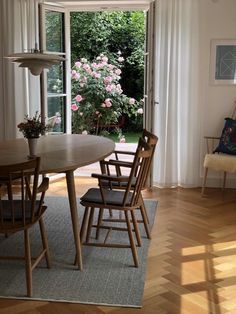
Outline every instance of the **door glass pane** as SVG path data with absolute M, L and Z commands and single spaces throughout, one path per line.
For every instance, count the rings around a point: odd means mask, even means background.
M 58 94 L 65 93 L 64 75 L 65 71 L 64 72 L 65 67 L 65 63 L 63 61 L 63 63 L 52 66 L 49 70 L 47 74 L 48 83 L 47 84 L 47 90 L 49 94 Z
M 46 11 L 46 49 L 47 51 L 58 52 L 64 52 L 64 26 L 63 28 L 64 22 L 64 13 L 60 12 L 48 11 Z
M 52 132 L 65 132 L 65 97 L 61 96 L 63 97 L 48 97 L 48 122 L 52 127 Z

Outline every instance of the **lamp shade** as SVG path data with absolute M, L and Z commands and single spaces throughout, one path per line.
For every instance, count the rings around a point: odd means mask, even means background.
M 43 53 L 36 51 L 28 53 L 15 53 L 5 57 L 11 59 L 12 62 L 16 62 L 20 64 L 18 66 L 28 68 L 32 75 L 36 76 L 41 74 L 44 68 L 45 69 L 49 69 L 52 65 L 59 64 L 60 62 L 65 60 L 66 59 L 58 55 L 50 54 Z

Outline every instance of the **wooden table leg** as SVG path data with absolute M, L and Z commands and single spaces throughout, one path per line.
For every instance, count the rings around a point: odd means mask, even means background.
M 77 209 L 76 195 L 75 191 L 74 174 L 73 170 L 71 170 L 66 172 L 67 189 L 70 207 L 71 216 L 73 231 L 75 244 L 76 252 L 76 263 L 78 266 L 81 271 L 83 267 L 82 263 L 81 244 L 79 234 L 79 225 Z

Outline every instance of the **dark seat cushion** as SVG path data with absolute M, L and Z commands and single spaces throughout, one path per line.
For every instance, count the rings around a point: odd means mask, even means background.
M 11 205 L 11 201 L 7 200 L 3 200 L 1 201 L 2 211 L 2 216 L 3 220 L 8 221 L 12 219 Z M 15 220 L 17 221 L 22 220 L 22 201 L 20 200 L 15 200 L 13 201 L 14 205 L 14 212 Z M 31 217 L 31 201 L 25 201 L 25 216 L 26 220 L 30 219 Z M 35 219 L 38 215 L 39 201 L 36 201 L 35 208 Z M 45 205 L 42 211 L 43 212 L 46 208 L 46 206 Z
M 110 190 L 104 190 L 105 198 L 107 206 L 108 205 L 122 205 L 123 200 L 124 196 L 124 191 Z M 90 188 L 81 198 L 81 203 L 85 202 L 94 203 L 98 203 L 103 204 L 103 202 L 100 190 L 99 188 Z M 130 204 L 132 193 L 130 192 L 128 196 L 128 199 L 127 206 Z
M 234 155 L 236 155 L 236 120 L 229 118 L 225 118 L 225 123 L 220 139 L 219 144 L 215 150 L 214 149 L 214 153 L 224 153 Z

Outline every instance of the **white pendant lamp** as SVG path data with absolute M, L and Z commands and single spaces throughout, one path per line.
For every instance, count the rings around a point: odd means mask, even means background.
M 8 56 L 7 58 L 11 59 L 12 62 L 16 62 L 19 63 L 19 67 L 21 67 L 28 68 L 32 75 L 36 76 L 41 74 L 43 70 L 44 69 L 48 69 L 52 66 L 56 64 L 58 64 L 62 61 L 66 59 L 57 55 L 43 53 L 38 50 L 34 50 L 33 52 L 27 53 L 15 53 Z
M 36 4 L 36 0 L 34 0 L 34 9 L 35 17 L 34 15 L 35 33 L 35 48 L 30 51 L 31 52 L 21 53 L 14 53 L 6 57 L 7 58 L 11 60 L 13 62 L 19 63 L 19 67 L 28 68 L 32 75 L 37 76 L 41 74 L 44 69 L 48 69 L 52 66 L 56 64 L 58 64 L 65 60 L 65 58 L 57 55 L 55 54 L 44 53 L 43 51 L 38 50 L 37 37 L 37 17 Z M 22 37 L 23 35 L 23 19 L 21 15 L 21 19 Z

